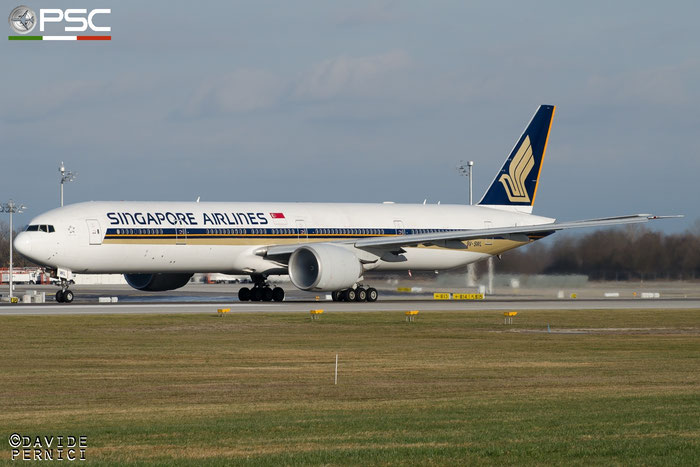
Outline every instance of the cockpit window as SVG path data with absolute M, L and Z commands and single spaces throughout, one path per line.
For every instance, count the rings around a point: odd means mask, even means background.
M 26 230 L 27 231 L 38 231 L 48 233 L 54 233 L 55 229 L 53 225 L 49 225 L 44 224 L 40 225 L 29 225 Z

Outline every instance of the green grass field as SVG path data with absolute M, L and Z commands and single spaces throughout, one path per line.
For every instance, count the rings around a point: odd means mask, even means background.
M 0 319 L 0 411 L 1 461 L 11 463 L 8 435 L 88 435 L 87 461 L 104 463 L 217 464 L 496 464 L 700 465 L 700 310 L 684 311 L 528 311 L 519 313 L 513 326 L 504 326 L 502 312 L 422 312 L 414 323 L 405 323 L 403 313 L 327 313 L 314 323 L 304 314 L 236 314 L 226 315 L 4 317 Z M 340 360 L 338 386 L 333 384 L 335 354 Z

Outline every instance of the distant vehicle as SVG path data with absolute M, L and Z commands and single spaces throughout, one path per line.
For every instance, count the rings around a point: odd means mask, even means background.
M 355 301 L 376 301 L 378 290 L 362 283 L 365 271 L 441 270 L 463 266 L 538 240 L 559 230 L 646 222 L 660 217 L 644 214 L 560 223 L 551 218 L 531 215 L 555 109 L 552 105 L 542 105 L 538 109 L 478 205 L 372 204 L 141 202 L 94 202 L 69 205 L 37 216 L 15 241 L 16 250 L 34 262 L 55 270 L 63 285 L 55 298 L 60 302 L 72 302 L 74 293 L 67 288 L 72 273 L 123 273 L 130 286 L 143 291 L 162 291 L 176 289 L 187 284 L 194 272 L 249 275 L 255 286 L 239 288 L 240 301 L 282 301 L 285 294 L 281 286 L 271 287 L 267 277 L 288 274 L 294 286 L 304 291 L 330 291 L 334 300 Z
M 247 280 L 247 276 L 233 275 L 217 273 L 210 273 L 205 276 L 204 282 L 210 284 L 235 284 L 240 283 L 245 280 Z
M 46 284 L 50 283 L 50 278 L 46 275 L 45 275 L 43 270 L 36 268 L 17 268 L 13 270 L 12 278 L 14 284 Z M 9 283 L 9 269 L 2 269 L 0 272 L 0 283 Z

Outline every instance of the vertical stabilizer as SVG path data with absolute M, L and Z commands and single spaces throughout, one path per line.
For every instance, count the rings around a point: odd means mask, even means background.
M 547 105 L 541 105 L 536 112 L 525 130 L 516 143 L 503 166 L 479 203 L 482 206 L 514 211 L 531 213 L 535 200 L 540 174 L 555 110 L 555 106 Z

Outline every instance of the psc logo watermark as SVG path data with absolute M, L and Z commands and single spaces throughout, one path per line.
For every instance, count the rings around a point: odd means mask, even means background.
M 87 439 L 87 435 L 42 435 L 34 436 L 22 435 L 18 433 L 14 433 L 9 436 L 8 441 L 11 448 L 11 460 L 34 461 L 86 461 Z
M 36 25 L 36 15 L 34 11 L 25 6 L 19 6 L 12 10 L 9 19 L 10 26 L 17 34 L 27 34 L 33 30 Z
M 27 6 L 21 5 L 11 11 L 8 20 L 11 30 L 17 34 L 8 36 L 8 40 L 48 40 L 59 41 L 82 40 L 111 40 L 111 35 L 101 35 L 105 33 L 111 33 L 111 26 L 107 25 L 108 17 L 111 13 L 111 9 L 105 9 L 101 8 L 89 10 L 82 8 L 70 8 L 66 9 L 48 8 L 39 9 L 39 14 Z M 45 32 L 47 28 L 58 29 L 63 26 L 62 34 L 30 35 L 38 24 L 40 32 Z M 69 34 L 89 31 L 94 34 L 82 35 L 75 35 Z

